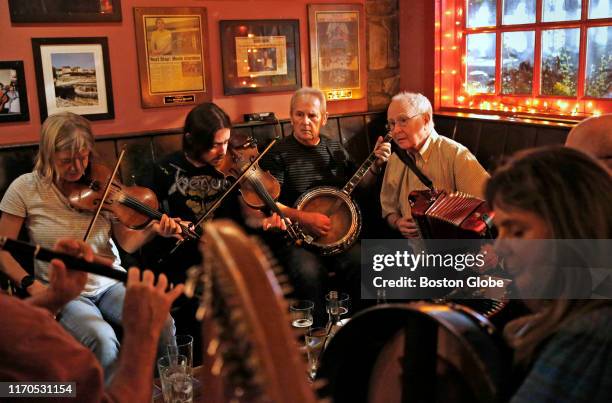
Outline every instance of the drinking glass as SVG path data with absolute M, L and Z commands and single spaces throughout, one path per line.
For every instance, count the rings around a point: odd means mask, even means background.
M 347 314 L 349 310 L 350 306 L 350 296 L 346 293 L 339 293 L 336 291 L 330 291 L 326 296 L 326 308 L 329 318 L 328 326 L 341 326 L 340 320 L 342 316 Z
M 162 356 L 157 362 L 163 396 L 166 403 L 191 402 L 193 397 L 193 384 L 191 378 L 187 372 L 187 358 L 183 355 Z M 191 395 L 191 398 L 187 398 Z
M 186 374 L 175 374 L 171 381 L 171 394 L 170 403 L 193 403 L 193 379 L 190 375 Z
M 298 300 L 291 305 L 289 309 L 291 318 L 291 325 L 296 328 L 302 328 L 302 329 L 311 327 L 313 323 L 313 318 L 314 302 L 307 300 Z
M 305 343 L 308 359 L 308 374 L 311 380 L 315 379 L 320 357 L 327 338 L 327 329 L 323 328 L 311 328 L 305 337 Z
M 167 350 L 168 356 L 174 356 L 181 355 L 187 357 L 187 371 L 188 375 L 192 375 L 193 361 L 193 337 L 190 335 L 178 335 L 175 337 L 176 345 L 171 344 L 167 346 Z

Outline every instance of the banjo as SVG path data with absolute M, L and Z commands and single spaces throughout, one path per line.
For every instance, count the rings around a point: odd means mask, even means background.
M 315 239 L 310 245 L 318 250 L 323 256 L 331 256 L 347 250 L 356 240 L 361 230 L 362 222 L 360 209 L 351 196 L 352 192 L 367 173 L 377 158 L 373 151 L 341 190 L 330 186 L 315 187 L 301 195 L 295 204 L 295 208 L 302 211 L 321 213 L 331 218 L 331 230 L 324 236 Z M 384 138 L 382 142 L 390 142 L 392 137 L 389 132 Z

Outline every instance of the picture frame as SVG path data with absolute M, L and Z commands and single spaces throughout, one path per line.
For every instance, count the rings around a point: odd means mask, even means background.
M 11 22 L 16 23 L 53 23 L 76 22 L 120 22 L 122 19 L 121 6 L 121 0 L 89 0 L 69 1 L 47 0 L 9 0 L 9 10 Z
M 0 61 L 0 123 L 22 121 L 29 121 L 29 114 L 23 61 Z
M 312 86 L 323 91 L 328 101 L 334 101 L 364 98 L 366 82 L 365 69 L 365 15 L 362 4 L 308 4 L 308 10 L 311 75 Z
M 114 109 L 111 73 L 109 60 L 108 41 L 106 37 L 79 37 L 75 38 L 32 38 L 32 43 L 41 121 L 45 120 L 48 115 L 64 111 L 68 111 L 81 115 L 90 120 L 114 119 Z
M 224 91 L 224 95 L 234 95 L 250 93 L 293 91 L 301 88 L 301 68 L 300 51 L 299 20 L 268 20 L 220 20 L 220 35 L 222 54 L 222 64 Z
M 206 7 L 135 7 L 134 12 L 141 99 L 141 105 L 146 108 L 187 105 L 193 105 L 212 100 L 212 82 L 211 78 L 207 18 Z

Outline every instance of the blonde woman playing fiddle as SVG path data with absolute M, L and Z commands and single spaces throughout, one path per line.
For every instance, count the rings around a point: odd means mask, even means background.
M 0 203 L 0 235 L 17 238 L 22 228 L 26 229 L 31 241 L 50 249 L 59 238 L 82 239 L 94 213 L 80 211 L 71 207 L 65 194 L 66 184 L 78 181 L 85 173 L 92 160 L 94 137 L 89 122 L 81 116 L 68 112 L 63 112 L 48 117 L 42 127 L 39 149 L 34 170 L 15 179 L 9 187 Z M 125 288 L 122 283 L 105 277 L 89 274 L 85 289 L 78 298 L 66 304 L 59 317 L 60 324 L 78 340 L 94 352 L 105 372 L 105 380 L 109 380 L 118 357 L 120 345 L 113 326 L 121 326 Z M 126 252 L 132 253 L 157 234 L 167 237 L 177 236 L 181 231 L 177 222 L 165 215 L 158 221 L 154 221 L 141 231 L 131 230 L 104 213 L 96 221 L 87 240 L 96 254 L 110 259 L 116 269 L 123 270 L 114 238 Z M 7 252 L 0 252 L 0 269 L 15 283 L 21 286 L 33 296 L 48 287 L 48 263 L 35 261 L 35 277 L 30 276 L 22 266 Z M 174 341 L 174 323 L 170 315 L 162 332 L 159 345 L 164 346 Z

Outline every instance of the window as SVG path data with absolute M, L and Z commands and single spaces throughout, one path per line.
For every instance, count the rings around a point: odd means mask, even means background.
M 584 116 L 612 111 L 612 0 L 439 0 L 436 12 L 436 109 L 483 110 L 518 114 Z

